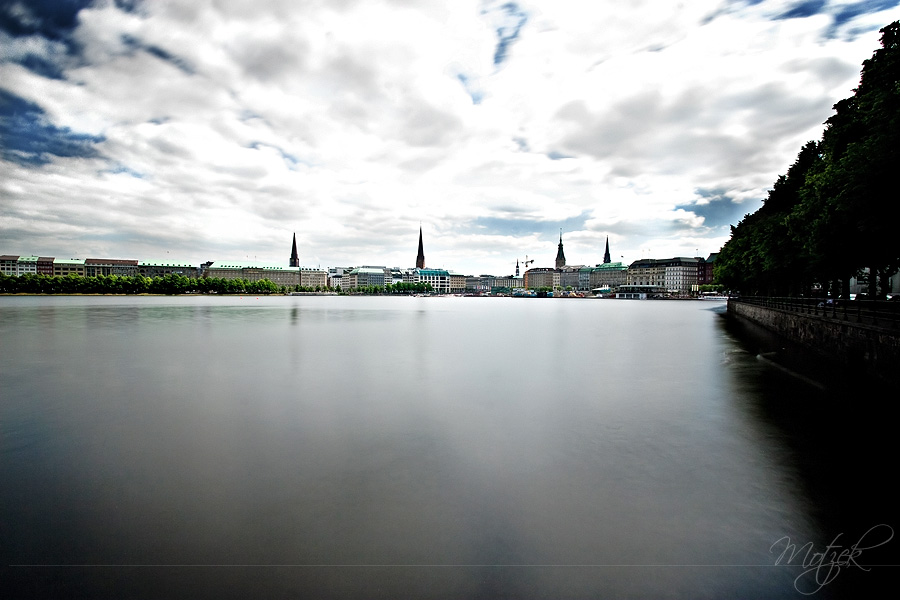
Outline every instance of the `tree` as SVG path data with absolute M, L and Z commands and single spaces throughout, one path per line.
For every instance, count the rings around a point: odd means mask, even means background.
M 834 104 L 835 114 L 827 120 L 821 142 L 807 142 L 785 176 L 779 177 L 762 207 L 732 228 L 732 236 L 719 254 L 714 271 L 716 280 L 731 288 L 753 293 L 784 294 L 803 293 L 814 281 L 826 284 L 839 280 L 845 289 L 849 279 L 867 267 L 871 275 L 870 289 L 874 290 L 877 277 L 883 282 L 900 268 L 900 251 L 894 231 L 900 219 L 900 206 L 892 185 L 896 165 L 900 164 L 900 23 L 894 22 L 881 30 L 881 48 L 864 62 L 859 86 L 853 96 Z

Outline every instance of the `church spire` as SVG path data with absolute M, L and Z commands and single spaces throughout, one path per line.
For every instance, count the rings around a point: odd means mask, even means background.
M 300 263 L 297 249 L 296 234 L 294 232 L 293 239 L 292 249 L 289 266 L 292 267 L 299 267 Z
M 422 229 L 420 224 L 420 229 L 418 245 L 418 252 L 416 260 L 416 268 L 421 269 L 425 269 L 425 259 L 424 255 L 423 244 Z
M 558 251 L 556 259 L 556 269 L 560 269 L 564 267 L 566 263 L 566 261 L 563 249 L 562 234 L 562 230 L 560 230 L 560 236 L 559 240 Z
M 611 259 L 609 247 L 609 239 L 607 235 L 606 242 L 606 246 L 603 261 L 604 264 L 609 263 L 611 263 Z

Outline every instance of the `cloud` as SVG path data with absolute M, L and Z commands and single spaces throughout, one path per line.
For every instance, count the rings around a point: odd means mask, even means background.
M 861 62 L 877 48 L 877 29 L 890 21 L 896 2 L 723 2 L 712 0 L 675 4 L 652 0 L 621 5 L 560 0 L 481 1 L 312 0 L 97 2 L 7 2 L 0 6 L 0 198 L 4 252 L 151 258 L 165 249 L 182 261 L 251 258 L 283 263 L 295 230 L 303 259 L 324 265 L 382 264 L 412 266 L 421 220 L 429 262 L 466 272 L 511 272 L 517 257 L 540 257 L 537 266 L 552 266 L 561 227 L 570 263 L 599 262 L 607 234 L 617 256 L 708 254 L 727 238 L 727 222 L 753 210 L 806 141 L 818 138 L 835 102 L 853 93 Z
M 39 166 L 49 163 L 53 157 L 90 158 L 99 156 L 98 145 L 103 141 L 103 137 L 74 132 L 66 127 L 58 127 L 47 120 L 44 112 L 39 106 L 0 89 L 0 155 L 5 160 L 23 165 Z

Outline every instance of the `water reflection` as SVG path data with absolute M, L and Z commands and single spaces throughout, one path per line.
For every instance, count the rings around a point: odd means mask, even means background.
M 796 597 L 793 569 L 774 568 L 770 545 L 782 536 L 821 543 L 854 512 L 818 447 L 832 429 L 805 383 L 764 365 L 730 325 L 698 303 L 410 298 L 171 298 L 81 299 L 3 303 L 0 333 L 16 350 L 0 374 L 4 397 L 0 467 L 4 564 L 229 565 L 209 567 L 108 570 L 11 569 L 9 582 L 54 586 L 70 595 L 111 589 L 128 595 L 158 597 L 198 581 L 211 596 L 245 595 L 387 597 Z M 45 356 L 41 376 L 34 378 L 30 360 Z

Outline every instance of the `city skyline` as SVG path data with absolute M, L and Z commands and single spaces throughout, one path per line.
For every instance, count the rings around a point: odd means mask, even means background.
M 663 1 L 613 8 L 561 2 L 473 2 L 297 4 L 277 1 L 243 4 L 100 2 L 3 4 L 0 13 L 0 221 L 5 253 L 153 258 L 166 255 L 195 264 L 218 258 L 285 264 L 285 242 L 295 231 L 301 265 L 324 267 L 365 263 L 408 266 L 419 226 L 428 247 L 428 266 L 468 273 L 511 274 L 526 257 L 537 266 L 552 266 L 561 229 L 568 264 L 602 263 L 606 238 L 622 263 L 650 257 L 705 256 L 718 251 L 741 216 L 755 211 L 778 176 L 786 171 L 805 141 L 818 138 L 835 102 L 852 95 L 862 62 L 878 47 L 878 29 L 898 17 L 898 1 L 861 2 L 707 1 L 676 9 Z

